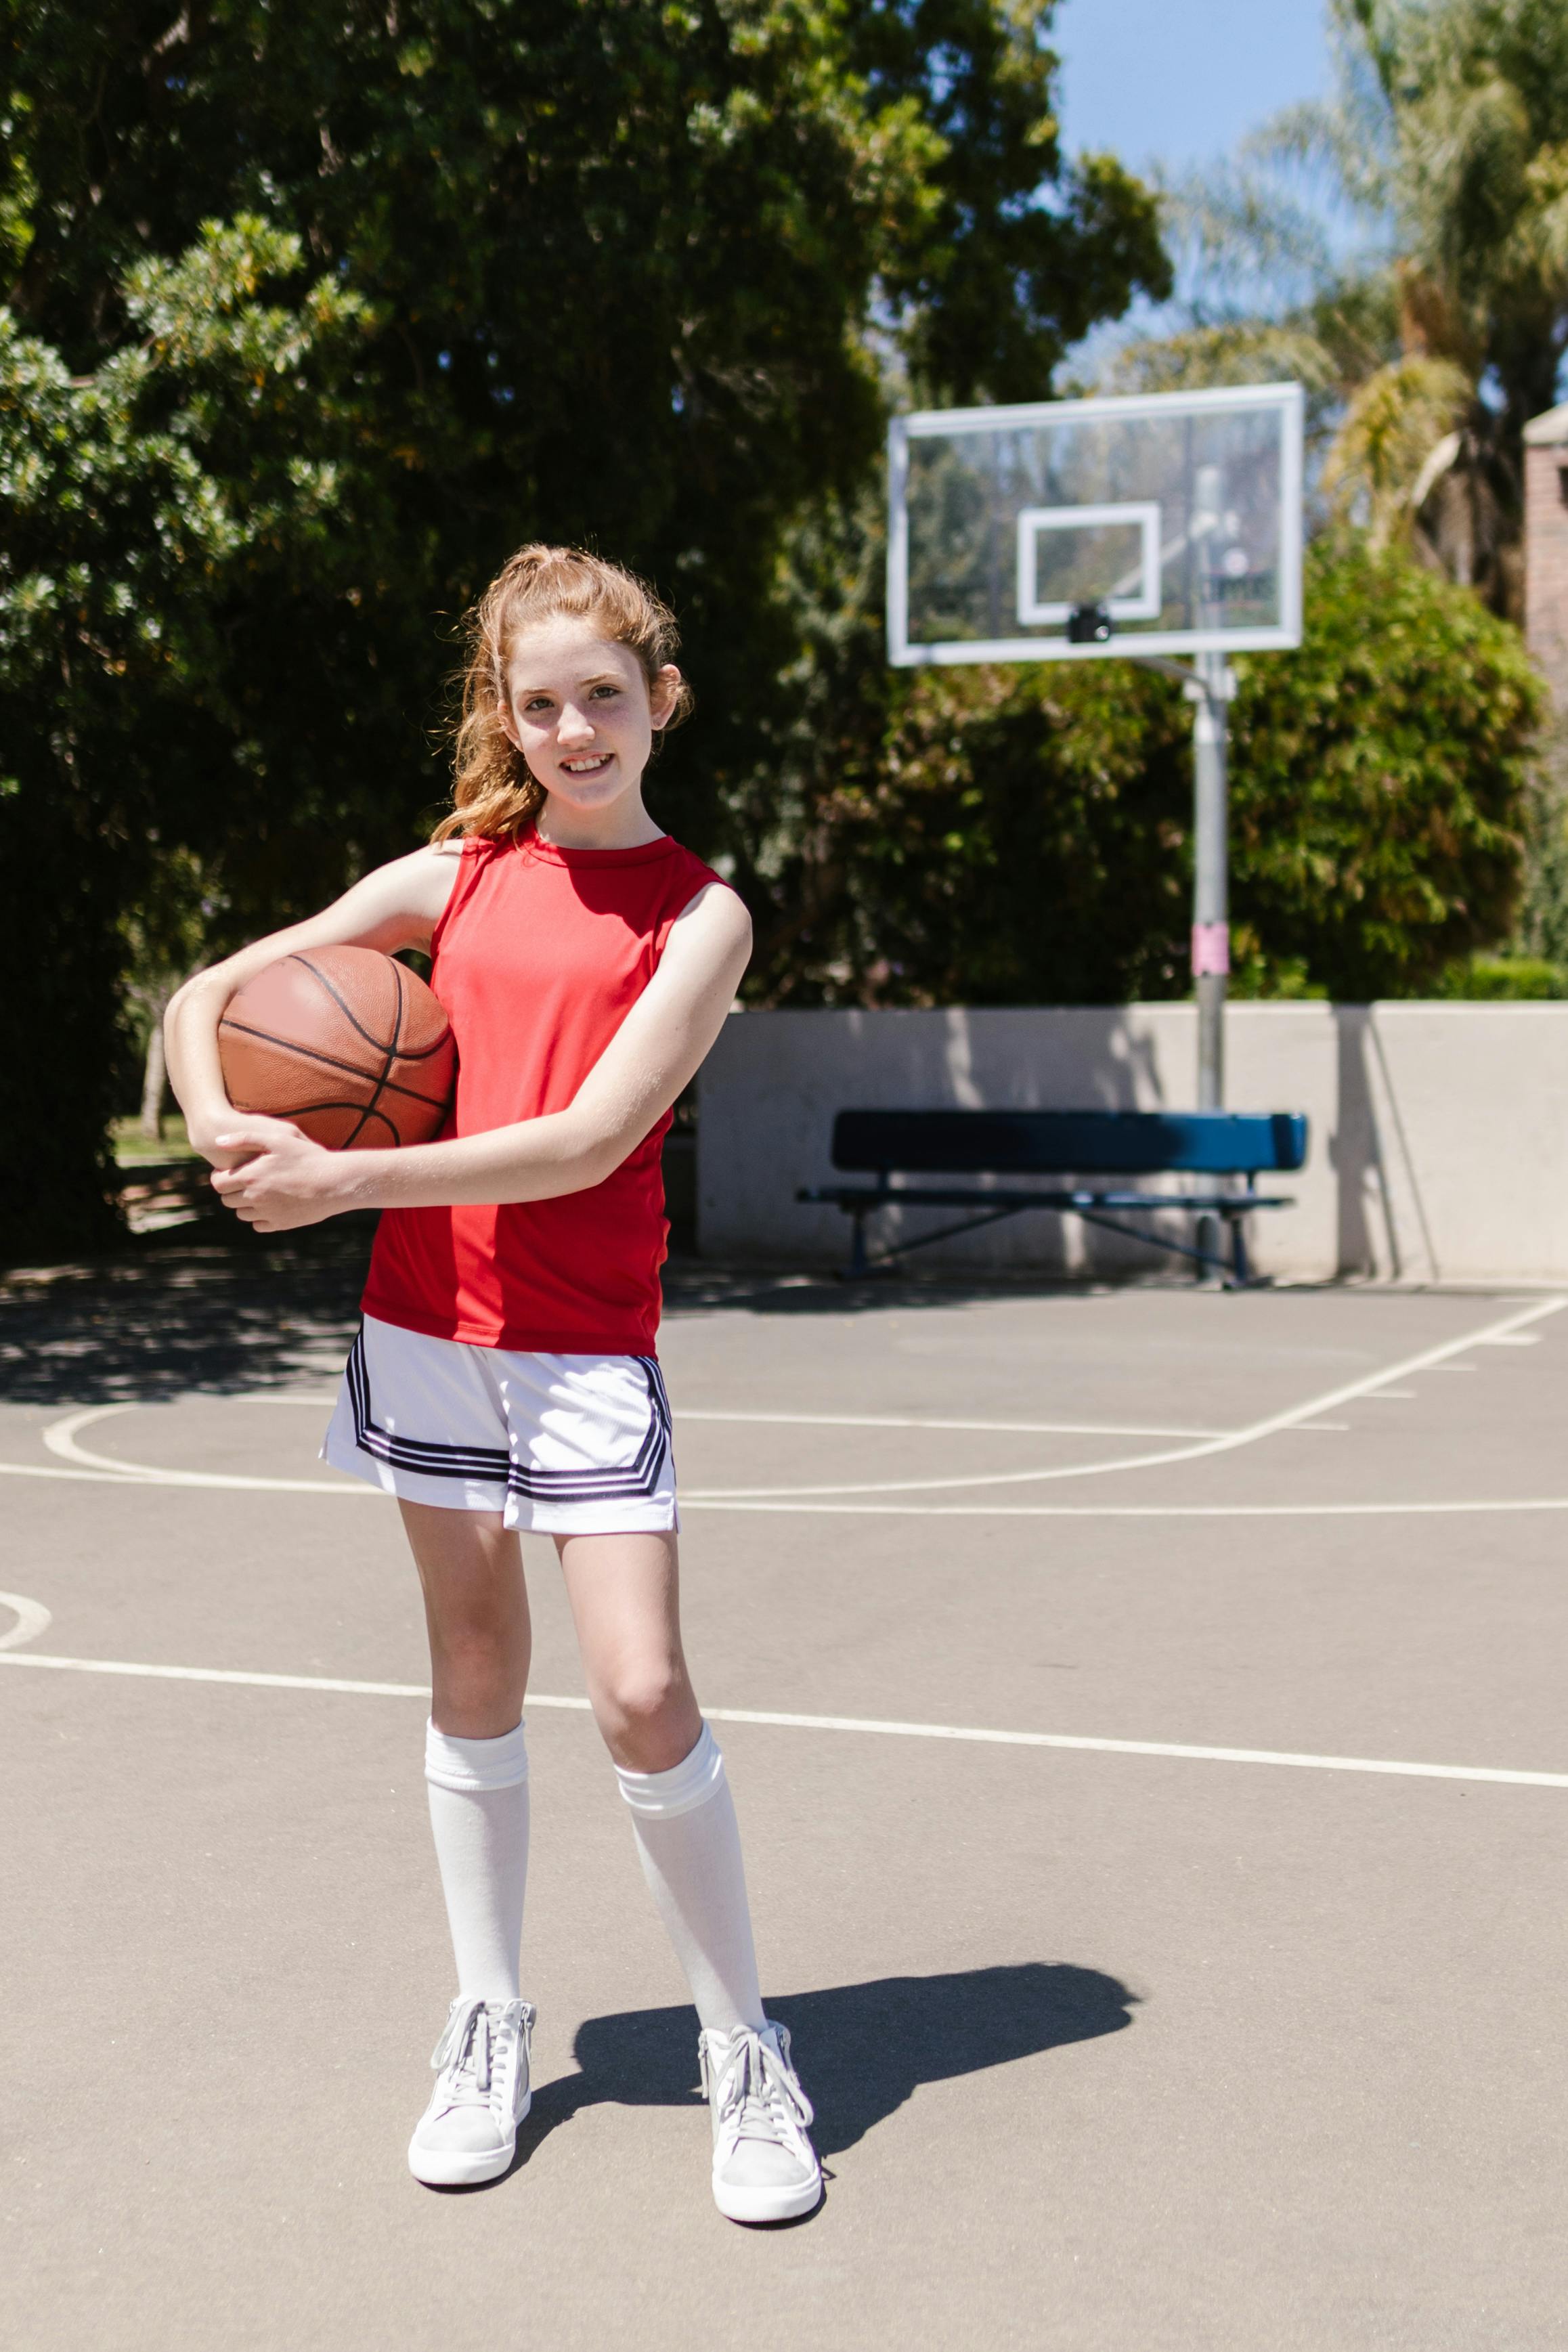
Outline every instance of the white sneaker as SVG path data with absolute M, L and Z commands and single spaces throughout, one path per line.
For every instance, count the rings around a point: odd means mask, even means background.
M 822 2170 L 805 2131 L 814 2113 L 791 2063 L 789 2032 L 770 2021 L 759 2031 L 742 2029 L 729 2034 L 706 2031 L 699 2036 L 702 2085 L 710 2100 L 714 2140 L 712 2175 L 714 2200 L 726 2218 L 749 2224 L 800 2218 L 813 2210 L 822 2198 Z
M 531 2107 L 530 2039 L 537 2011 L 520 1999 L 502 2004 L 461 1998 L 453 2001 L 447 2024 L 430 2062 L 440 2079 L 409 2145 L 408 2162 L 415 2178 L 430 2186 L 472 2185 L 500 2177 L 512 2162 L 518 2126 Z

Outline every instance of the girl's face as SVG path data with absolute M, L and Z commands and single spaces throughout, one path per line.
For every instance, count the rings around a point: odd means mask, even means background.
M 503 721 L 508 736 L 552 800 L 587 817 L 599 814 L 638 787 L 651 751 L 653 732 L 671 716 L 679 683 L 679 671 L 666 666 L 650 689 L 641 663 L 630 648 L 600 636 L 583 620 L 562 616 L 519 632 L 511 641 Z

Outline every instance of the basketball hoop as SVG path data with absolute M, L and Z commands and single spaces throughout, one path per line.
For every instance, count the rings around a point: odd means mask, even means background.
M 896 667 L 1129 657 L 1179 678 L 1194 706 L 1194 859 L 1192 968 L 1199 1014 L 1198 1108 L 1223 1107 L 1223 1013 L 1229 970 L 1226 832 L 1227 711 L 1236 687 L 1230 654 L 1294 648 L 1301 639 L 1303 395 L 1299 384 L 1279 384 L 917 413 L 893 421 L 889 436 L 888 654 Z

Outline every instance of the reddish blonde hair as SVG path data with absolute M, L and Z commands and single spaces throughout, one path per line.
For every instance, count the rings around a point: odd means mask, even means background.
M 470 835 L 506 842 L 531 826 L 545 801 L 545 791 L 505 732 L 506 677 L 513 637 L 522 627 L 563 614 L 585 620 L 606 640 L 625 646 L 637 656 L 651 690 L 679 643 L 675 617 L 655 593 L 628 571 L 595 555 L 573 549 L 531 544 L 514 553 L 467 617 L 468 656 L 463 674 L 461 716 L 456 731 L 453 808 L 433 832 L 433 841 Z M 683 680 L 668 726 L 678 724 L 692 707 L 691 692 Z

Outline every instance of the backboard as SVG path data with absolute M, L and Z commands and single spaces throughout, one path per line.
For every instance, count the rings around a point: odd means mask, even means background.
M 889 435 L 889 658 L 900 666 L 1289 648 L 1301 640 L 1302 391 L 1287 383 L 911 414 L 893 421 Z M 1112 625 L 1109 642 L 1073 642 L 1067 632 L 1075 612 L 1099 606 Z

